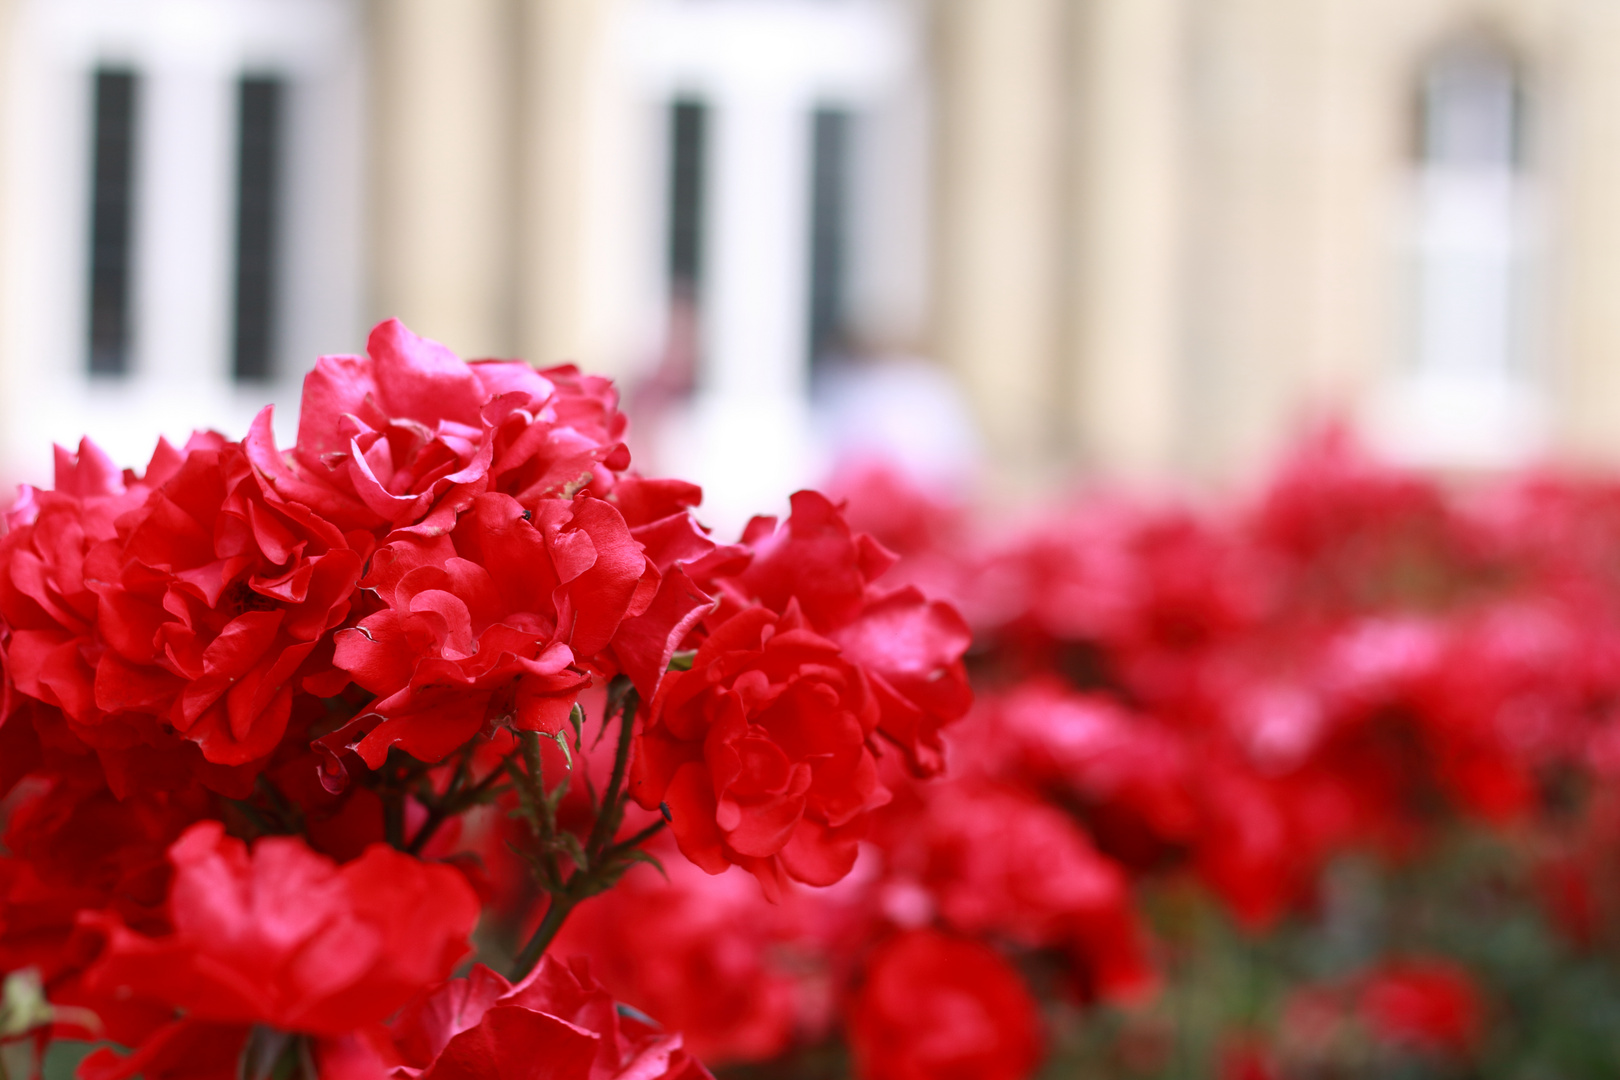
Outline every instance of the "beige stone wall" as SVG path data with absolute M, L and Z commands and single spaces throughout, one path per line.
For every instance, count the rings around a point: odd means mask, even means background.
M 1556 343 L 1564 362 L 1555 383 L 1558 393 L 1556 418 L 1563 447 L 1580 458 L 1620 463 L 1620 62 L 1620 9 L 1610 3 L 1573 3 L 1570 20 L 1559 29 L 1554 46 L 1567 65 L 1555 88 L 1567 103 L 1554 134 L 1559 163 L 1556 184 L 1562 203 L 1553 220 L 1560 256 L 1553 269 L 1561 303 L 1556 312 L 1560 333 Z
M 518 14 L 511 0 L 374 0 L 371 5 L 372 139 L 370 169 L 371 307 L 376 316 L 397 315 L 422 334 L 456 344 L 457 349 L 471 356 L 511 354 L 516 343 L 514 282 L 517 252 L 515 183 L 517 174 L 515 94 Z
M 1523 59 L 1533 98 L 1532 165 L 1548 209 L 1536 359 L 1546 367 L 1552 450 L 1620 461 L 1620 113 L 1620 8 L 1578 0 L 1036 0 L 939 3 L 946 26 L 937 65 L 948 150 L 940 161 L 939 350 L 964 377 L 1002 454 L 1059 456 L 1110 473 L 1176 472 L 1218 478 L 1245 474 L 1276 454 L 1304 420 L 1335 410 L 1377 426 L 1380 396 L 1405 361 L 1406 298 L 1400 227 L 1410 181 L 1418 74 L 1425 55 L 1449 35 L 1474 30 L 1496 34 Z M 1047 37 L 1062 28 L 1066 46 L 1054 56 Z M 1047 246 L 1051 235 L 1064 237 L 1059 257 Z
M 1271 458 L 1305 419 L 1334 409 L 1371 421 L 1403 358 L 1404 299 L 1398 224 L 1409 182 L 1417 72 L 1426 53 L 1450 33 L 1481 27 L 1511 43 L 1530 73 L 1536 120 L 1533 160 L 1550 209 L 1542 338 L 1555 448 L 1620 461 L 1620 109 L 1620 7 L 1591 0 L 931 0 L 929 48 L 936 92 L 931 350 L 962 380 L 1004 480 L 1036 487 L 1079 465 L 1107 474 L 1235 477 Z M 577 356 L 596 366 L 621 362 L 602 254 L 623 238 L 604 240 L 602 133 L 621 121 L 602 112 L 597 79 L 618 0 L 374 0 L 373 305 L 472 352 L 517 352 L 549 362 Z
M 1074 9 L 1069 29 L 1073 71 L 1069 155 L 1070 220 L 1065 234 L 1068 273 L 1064 282 L 1065 377 L 1060 379 L 1067 443 L 1083 463 L 1125 475 L 1168 471 L 1187 448 L 1181 414 L 1185 391 L 1182 239 L 1188 224 L 1185 131 L 1188 95 L 1184 43 L 1188 17 L 1186 0 L 1086 0 Z
M 959 377 L 973 404 L 992 452 L 1009 479 L 1032 480 L 1052 470 L 1062 407 L 1057 394 L 1062 327 L 1064 132 L 1070 91 L 1066 0 L 941 0 L 935 7 L 935 54 L 939 117 L 936 200 L 935 352 Z
M 587 359 L 595 352 L 587 323 L 591 302 L 587 295 L 590 234 L 593 92 L 603 53 L 603 38 L 611 13 L 610 0 L 521 0 L 522 75 L 518 89 L 520 110 L 518 179 L 517 344 L 521 354 L 543 363 Z

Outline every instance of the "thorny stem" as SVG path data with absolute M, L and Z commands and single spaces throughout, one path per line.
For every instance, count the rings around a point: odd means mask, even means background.
M 626 797 L 622 789 L 633 742 L 634 720 L 638 702 L 635 692 L 631 691 L 625 698 L 620 717 L 620 729 L 614 764 L 608 785 L 603 794 L 603 800 L 591 833 L 587 849 L 592 861 L 614 834 L 619 826 Z
M 555 806 L 561 795 L 547 796 L 541 779 L 538 735 L 524 735 L 525 769 L 519 770 L 514 763 L 510 770 L 520 791 L 538 843 L 533 863 L 550 901 L 541 923 L 514 959 L 512 979 L 519 982 L 534 968 L 575 907 L 612 886 L 636 859 L 639 848 L 667 825 L 662 819 L 621 841 L 614 842 L 628 797 L 624 785 L 634 737 L 634 721 L 638 700 L 634 691 L 628 690 L 618 711 L 620 725 L 613 769 L 596 810 L 596 817 L 585 846 L 570 854 L 577 867 L 564 881 L 556 855 L 567 846 L 560 842 L 556 831 Z M 612 695 L 604 724 L 612 721 Z
M 578 901 L 564 893 L 552 897 L 546 913 L 539 927 L 514 960 L 513 981 L 520 981 L 532 971 Z
M 400 850 L 406 850 L 405 804 L 409 789 L 430 767 L 396 752 L 391 752 L 378 774 L 374 786 L 382 802 L 385 840 L 390 846 Z
M 444 795 L 433 799 L 428 804 L 428 816 L 404 849 L 409 854 L 418 855 L 445 821 L 477 804 L 480 800 L 507 772 L 507 764 L 511 759 L 510 755 L 505 759 L 483 779 L 470 787 L 464 787 L 472 774 L 471 763 L 474 748 L 470 743 Z
M 536 931 L 516 957 L 513 967 L 513 981 L 520 981 L 533 969 L 572 911 L 582 902 L 604 891 L 612 885 L 627 866 L 626 857 L 667 826 L 665 821 L 659 820 L 631 837 L 608 848 L 599 862 L 594 861 L 590 867 L 571 876 L 561 890 L 553 893 L 545 915 Z

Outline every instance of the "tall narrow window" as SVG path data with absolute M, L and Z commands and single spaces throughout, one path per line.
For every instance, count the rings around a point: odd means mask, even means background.
M 128 70 L 98 69 L 94 77 L 94 113 L 89 302 L 89 371 L 95 375 L 122 375 L 128 371 L 129 362 L 133 180 L 135 149 L 135 117 L 138 89 L 138 78 Z
M 665 331 L 664 352 L 657 381 L 672 393 L 689 392 L 695 383 L 701 348 L 699 312 L 703 281 L 705 254 L 707 167 L 710 108 L 701 101 L 681 99 L 671 104 L 668 114 L 668 160 L 666 264 L 668 287 L 668 319 Z
M 708 107 L 699 101 L 681 100 L 672 104 L 670 118 L 670 148 L 668 270 L 672 291 L 680 299 L 694 301 L 700 289 L 703 267 L 703 238 L 705 215 L 705 165 L 708 136 Z
M 847 326 L 846 312 L 851 149 L 853 120 L 848 111 L 820 107 L 812 115 L 811 246 L 809 321 L 809 355 L 814 363 L 837 349 Z
M 265 380 L 271 377 L 274 345 L 278 234 L 279 169 L 282 136 L 283 84 L 277 77 L 244 77 L 239 84 L 239 136 L 238 151 L 233 370 L 236 380 Z
M 1521 85 L 1512 58 L 1487 42 L 1468 40 L 1439 51 L 1429 63 L 1422 77 L 1418 136 L 1416 361 L 1419 376 L 1469 380 L 1505 380 L 1524 375 L 1524 254 L 1526 237 L 1522 175 L 1524 134 Z

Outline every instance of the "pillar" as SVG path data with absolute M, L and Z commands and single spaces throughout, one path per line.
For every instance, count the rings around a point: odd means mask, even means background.
M 946 0 L 938 6 L 936 50 L 940 105 L 934 348 L 961 380 L 1004 478 L 1030 478 L 1053 468 L 1059 404 L 1056 398 L 1062 264 L 1060 218 L 1063 165 L 1063 117 L 1066 82 L 1063 0 Z
M 376 317 L 398 316 L 419 333 L 439 339 L 464 356 L 505 355 L 513 351 L 514 135 L 512 80 L 516 48 L 511 0 L 374 0 L 371 7 L 373 52 L 372 256 L 373 308 Z
M 1071 234 L 1070 355 L 1067 362 L 1071 436 L 1085 462 L 1111 473 L 1156 474 L 1172 467 L 1178 447 L 1182 336 L 1181 295 L 1184 58 L 1181 0 L 1091 0 L 1081 5 L 1076 25 L 1075 221 Z

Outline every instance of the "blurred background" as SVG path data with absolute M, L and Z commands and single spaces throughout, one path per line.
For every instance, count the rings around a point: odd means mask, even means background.
M 370 322 L 391 314 L 466 355 L 572 361 L 623 380 L 643 468 L 705 481 L 716 520 L 729 524 L 852 454 L 884 453 L 939 485 L 977 476 L 999 492 L 1033 493 L 1074 475 L 1222 483 L 1248 474 L 1315 418 L 1343 415 L 1401 460 L 1466 473 L 1548 456 L 1620 462 L 1620 3 L 1597 0 L 1 0 L 0 469 L 8 480 L 43 478 L 51 445 L 91 431 L 124 464 L 144 462 L 155 430 L 175 438 L 206 424 L 238 437 L 266 399 L 290 440 L 299 379 L 321 352 L 358 352 Z

